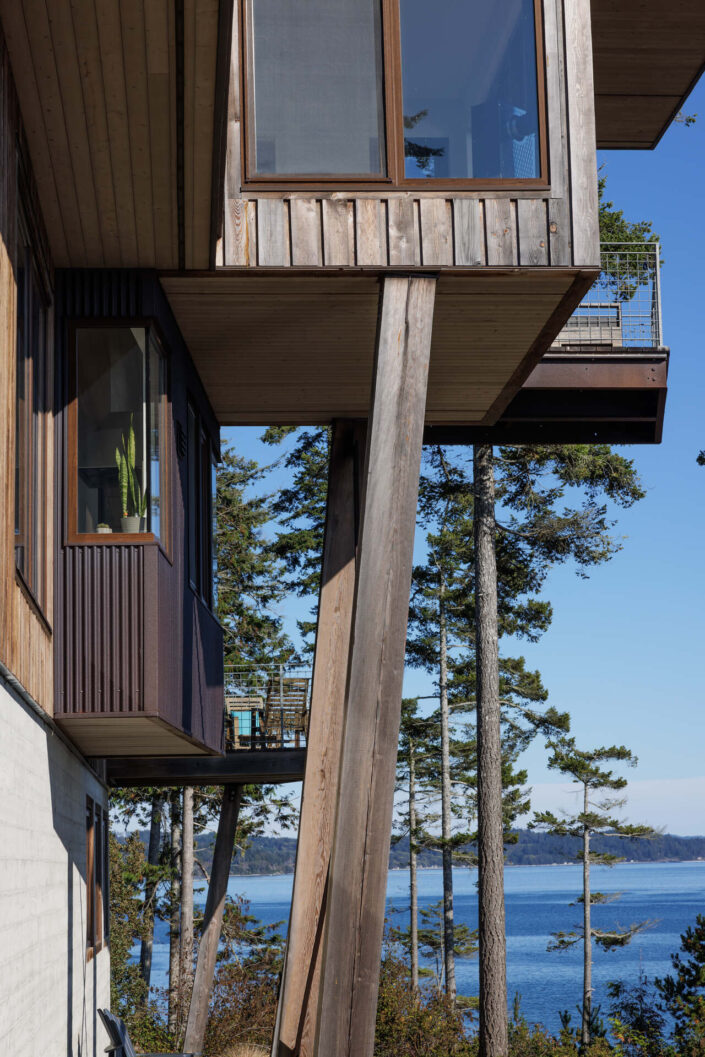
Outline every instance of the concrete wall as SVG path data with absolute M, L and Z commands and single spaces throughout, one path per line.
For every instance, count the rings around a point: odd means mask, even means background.
M 86 961 L 86 796 L 107 807 L 107 793 L 95 776 L 50 727 L 0 681 L 0 1054 L 17 1057 L 98 1057 L 108 1043 L 102 1025 L 97 1024 L 97 1006 L 109 1006 L 109 954 L 107 948 Z

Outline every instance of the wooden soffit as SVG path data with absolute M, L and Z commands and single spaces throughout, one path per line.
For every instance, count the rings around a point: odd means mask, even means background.
M 376 274 L 303 275 L 298 273 L 259 275 L 220 271 L 207 276 L 162 275 L 161 282 L 216 414 L 222 425 L 317 424 L 339 417 L 366 417 L 369 409 L 381 284 Z M 427 407 L 427 422 L 464 424 L 495 421 L 595 277 L 593 273 L 546 268 L 499 271 L 480 269 L 469 275 L 440 275 L 435 303 Z
M 656 145 L 676 115 L 685 105 L 687 97 L 705 68 L 705 0 L 592 0 L 592 20 L 597 146 L 604 149 L 617 148 L 648 149 Z
M 74 0 L 0 0 L 0 17 L 12 65 L 38 191 L 55 265 L 67 267 L 208 267 L 211 241 L 211 199 L 214 115 L 220 17 L 225 17 L 217 0 Z

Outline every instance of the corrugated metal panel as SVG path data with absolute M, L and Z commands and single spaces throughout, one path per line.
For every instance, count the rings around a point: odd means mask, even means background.
M 83 546 L 66 548 L 64 552 L 64 623 L 66 648 L 63 652 L 63 700 L 59 701 L 58 713 L 114 713 L 143 711 L 145 707 L 143 644 L 145 640 L 144 615 L 145 578 L 143 546 Z

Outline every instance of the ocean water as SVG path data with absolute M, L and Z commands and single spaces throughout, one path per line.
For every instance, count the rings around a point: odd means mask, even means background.
M 580 1000 L 582 981 L 582 953 L 580 944 L 565 952 L 546 952 L 551 933 L 581 923 L 582 907 L 570 905 L 581 891 L 581 865 L 572 863 L 566 865 L 513 867 L 505 868 L 508 991 L 510 1006 L 514 995 L 520 993 L 523 1016 L 557 1033 L 560 1026 L 559 1011 L 569 1009 L 577 1020 L 575 1006 Z M 616 902 L 592 909 L 595 927 L 627 926 L 647 919 L 654 925 L 636 936 L 628 947 L 607 952 L 595 950 L 593 971 L 594 999 L 607 1012 L 606 983 L 611 980 L 635 982 L 641 969 L 650 979 L 670 972 L 670 954 L 680 946 L 680 935 L 705 908 L 705 862 L 680 863 L 623 863 L 612 868 L 592 867 L 592 890 L 622 895 Z M 231 877 L 228 890 L 249 900 L 251 913 L 267 924 L 282 923 L 281 930 L 286 931 L 293 879 L 291 875 Z M 454 907 L 456 921 L 477 928 L 477 872 L 473 869 L 455 869 L 454 874 Z M 408 922 L 408 872 L 392 870 L 387 886 L 387 909 L 394 926 Z M 160 988 L 166 986 L 168 959 L 166 927 L 160 922 L 155 939 L 152 984 Z M 440 870 L 420 870 L 419 875 L 419 901 L 421 906 L 434 904 L 442 895 Z M 477 958 L 458 960 L 456 969 L 458 992 L 471 995 L 478 992 Z M 196 894 L 196 903 L 205 903 L 205 889 Z

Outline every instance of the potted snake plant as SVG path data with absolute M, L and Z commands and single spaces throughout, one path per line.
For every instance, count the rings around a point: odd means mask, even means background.
M 119 479 L 122 515 L 121 520 L 121 530 L 125 533 L 143 533 L 147 508 L 147 491 L 142 489 L 137 478 L 135 463 L 135 435 L 133 425 L 133 416 L 131 416 L 127 436 L 121 434 L 121 445 L 117 448 L 115 453 Z

